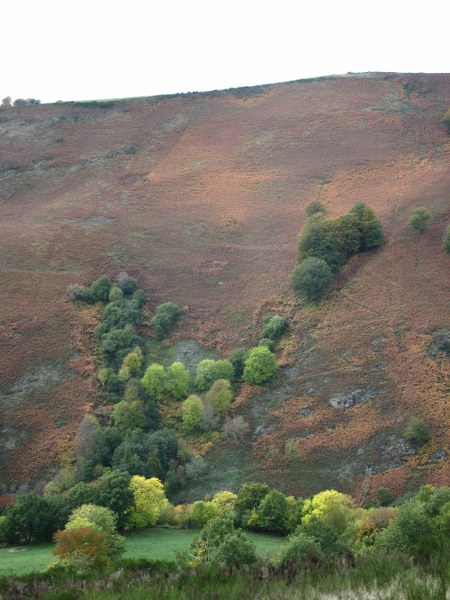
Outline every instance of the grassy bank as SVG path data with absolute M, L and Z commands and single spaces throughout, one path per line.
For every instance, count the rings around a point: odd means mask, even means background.
M 171 561 L 175 559 L 177 551 L 186 549 L 196 532 L 192 530 L 186 530 L 156 528 L 129 533 L 126 538 L 124 558 L 143 558 L 151 560 Z M 0 577 L 15 575 L 19 576 L 38 571 L 44 570 L 48 564 L 57 558 L 53 555 L 54 544 L 44 544 L 0 549 Z M 254 543 L 259 556 L 276 552 L 283 542 L 282 538 L 251 532 L 247 533 Z

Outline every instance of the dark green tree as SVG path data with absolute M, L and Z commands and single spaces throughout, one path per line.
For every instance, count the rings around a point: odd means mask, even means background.
M 357 226 L 360 234 L 360 242 L 359 251 L 364 252 L 381 247 L 386 241 L 382 225 L 372 209 L 364 203 L 356 203 L 349 212 L 349 214 L 355 217 Z
M 155 314 L 151 321 L 155 336 L 159 340 L 164 339 L 180 318 L 181 314 L 179 307 L 174 302 L 167 302 L 158 306 Z
M 286 498 L 282 493 L 276 490 L 272 490 L 262 499 L 256 510 L 256 523 L 258 527 L 266 531 L 281 533 L 286 531 L 287 526 L 288 508 Z
M 326 215 L 327 211 L 326 207 L 319 201 L 317 200 L 312 200 L 306 205 L 305 210 L 307 217 L 311 217 L 317 214 L 319 214 Z
M 413 210 L 407 224 L 414 229 L 420 233 L 424 233 L 429 227 L 429 222 L 431 218 L 431 213 L 426 209 L 422 207 L 418 207 Z
M 280 315 L 265 317 L 263 327 L 263 337 L 268 338 L 276 342 L 280 339 L 287 330 L 289 326 L 289 322 L 287 318 Z
M 298 265 L 294 269 L 291 275 L 290 286 L 299 298 L 311 303 L 318 302 L 322 299 L 332 283 L 332 273 L 330 267 L 323 259 L 315 257 L 310 257 L 305 259 Z
M 10 504 L 6 511 L 4 525 L 4 533 L 8 542 L 13 543 L 25 543 L 50 541 L 56 530 L 56 523 L 50 505 L 46 499 L 33 493 L 28 493 L 18 498 L 14 504 Z

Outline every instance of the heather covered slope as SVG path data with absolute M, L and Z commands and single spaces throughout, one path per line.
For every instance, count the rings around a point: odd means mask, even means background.
M 385 484 L 401 491 L 424 480 L 448 483 L 448 358 L 427 354 L 434 330 L 449 328 L 450 259 L 441 249 L 442 232 L 450 221 L 450 180 L 448 176 L 450 138 L 440 120 L 450 104 L 450 75 L 376 75 L 313 80 L 226 92 L 122 101 L 103 105 L 57 104 L 3 110 L 0 114 L 0 270 L 3 288 L 0 309 L 0 477 L 4 483 L 23 483 L 44 473 L 70 445 L 82 415 L 96 399 L 90 332 L 95 324 L 95 309 L 79 311 L 66 301 L 66 285 L 128 270 L 148 293 L 150 309 L 169 298 L 185 308 L 187 318 L 179 334 L 224 352 L 253 341 L 262 317 L 274 309 L 293 319 L 292 337 L 279 360 L 285 365 L 272 391 L 239 399 L 235 411 L 250 420 L 254 434 L 242 448 L 214 448 L 210 454 L 212 488 L 221 479 L 233 483 L 249 474 L 301 495 L 332 486 L 365 492 Z M 355 257 L 340 275 L 335 292 L 317 309 L 299 309 L 288 291 L 288 278 L 295 261 L 296 235 L 305 222 L 304 206 L 310 199 L 321 199 L 333 217 L 346 212 L 355 202 L 364 201 L 376 210 L 385 228 L 389 242 L 379 253 Z M 416 455 L 402 441 L 401 430 L 412 416 L 425 416 L 434 441 Z M 421 236 L 405 226 L 411 209 L 424 205 L 432 214 L 430 230 Z M 286 450 L 288 440 L 298 441 L 299 459 L 293 460 Z M 348 409 L 335 406 L 343 395 L 356 404 Z

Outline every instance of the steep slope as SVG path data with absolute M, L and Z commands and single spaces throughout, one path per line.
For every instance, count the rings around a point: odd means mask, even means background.
M 450 104 L 450 75 L 369 75 L 328 78 L 223 92 L 121 101 L 104 105 L 58 104 L 3 110 L 0 114 L 0 264 L 3 298 L 0 308 L 0 478 L 8 486 L 42 478 L 72 441 L 80 419 L 96 397 L 89 334 L 95 323 L 94 311 L 79 312 L 66 301 L 66 285 L 128 270 L 149 294 L 150 307 L 168 298 L 185 307 L 189 317 L 181 334 L 224 352 L 252 340 L 263 315 L 278 308 L 294 320 L 293 337 L 281 360 L 287 365 L 271 393 L 241 398 L 235 410 L 246 415 L 256 433 L 243 448 L 219 448 L 212 451 L 209 485 L 217 487 L 219 479 L 237 483 L 251 468 L 253 475 L 302 494 L 332 485 L 365 493 L 384 483 L 402 490 L 423 480 L 448 483 L 448 356 L 429 357 L 427 351 L 434 329 L 450 327 L 449 294 L 449 259 L 441 250 L 441 238 L 450 219 L 449 136 L 439 119 Z M 336 293 L 318 309 L 298 309 L 286 287 L 295 261 L 296 235 L 305 222 L 304 207 L 310 199 L 321 199 L 332 217 L 344 213 L 358 200 L 373 206 L 387 231 L 388 245 L 378 253 L 355 258 L 340 275 Z M 409 417 L 423 414 L 431 428 L 433 443 L 424 454 L 411 455 L 400 434 Z M 405 226 L 411 209 L 425 205 L 433 215 L 429 231 L 421 237 Z M 289 439 L 298 445 L 300 459 L 292 460 L 286 450 Z M 335 408 L 344 393 L 357 403 L 351 408 Z

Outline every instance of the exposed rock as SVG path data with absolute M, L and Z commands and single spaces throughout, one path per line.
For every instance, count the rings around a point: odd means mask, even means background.
M 431 463 L 429 464 L 434 464 L 438 462 L 439 461 L 444 460 L 448 455 L 446 451 L 442 449 L 440 450 L 438 450 L 431 458 L 429 462 Z
M 299 414 L 304 417 L 306 417 L 312 415 L 314 412 L 314 408 L 312 407 L 307 407 L 299 410 Z
M 385 444 L 381 445 L 379 454 L 380 462 L 375 465 L 368 465 L 365 470 L 366 474 L 371 474 L 379 472 L 384 472 L 403 465 L 406 457 L 416 454 L 416 450 L 412 444 L 394 435 L 389 437 Z
M 275 429 L 275 425 L 271 424 L 273 425 L 261 425 L 256 428 L 254 432 L 254 437 L 258 437 L 262 435 L 266 435 L 270 433 Z
M 432 358 L 436 358 L 439 354 L 444 353 L 450 356 L 450 330 L 445 328 L 441 328 L 433 332 L 431 342 L 428 349 L 428 353 Z
M 359 389 L 348 392 L 339 393 L 329 399 L 329 403 L 336 408 L 343 409 L 350 408 L 356 405 L 367 402 L 375 398 L 379 394 L 376 390 L 370 388 L 366 389 Z

